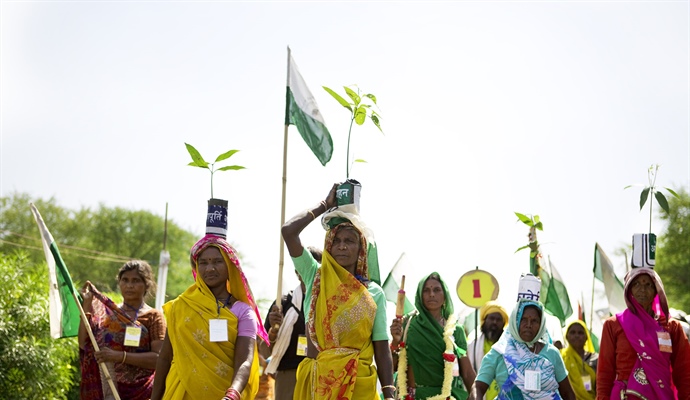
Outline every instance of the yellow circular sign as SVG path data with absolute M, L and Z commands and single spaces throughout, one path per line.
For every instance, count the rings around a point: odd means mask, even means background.
M 468 306 L 474 308 L 479 308 L 489 301 L 497 299 L 499 291 L 499 284 L 493 275 L 488 272 L 482 270 L 476 269 L 463 274 L 458 281 L 456 289 L 459 299 Z

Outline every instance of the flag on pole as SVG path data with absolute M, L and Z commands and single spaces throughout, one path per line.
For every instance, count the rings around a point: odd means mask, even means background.
M 550 314 L 558 318 L 562 327 L 565 327 L 565 320 L 573 314 L 572 308 L 565 284 L 548 257 L 548 271 L 541 267 L 540 262 L 543 258 L 536 262 L 538 275 L 541 280 L 541 292 L 540 296 L 543 302 L 545 310 Z
M 386 299 L 394 303 L 397 303 L 398 290 L 400 289 L 399 283 L 402 279 L 402 275 L 404 274 L 403 260 L 406 253 L 402 253 L 400 257 L 389 273 L 382 286 Z M 414 306 L 409 300 L 406 294 L 404 306 L 404 313 L 406 314 L 415 310 Z
M 30 204 L 31 211 L 35 219 L 41 234 L 43 247 L 48 267 L 49 277 L 49 303 L 50 333 L 53 338 L 60 338 L 77 336 L 80 320 L 80 311 L 74 297 L 75 290 L 70 275 L 62 258 L 56 243 L 47 228 L 39 212 L 33 204 Z
M 593 274 L 595 278 L 604 283 L 605 291 L 609 304 L 609 309 L 611 313 L 616 314 L 624 311 L 627 307 L 624 295 L 624 284 L 619 280 L 614 271 L 612 263 L 600 247 L 597 242 L 595 246 Z
M 295 125 L 300 134 L 308 146 L 319 160 L 324 167 L 331 158 L 333 150 L 333 146 L 332 139 L 325 125 L 324 119 L 319 110 L 318 106 L 314 97 L 308 88 L 297 67 L 289 52 L 288 78 L 286 104 L 285 125 Z

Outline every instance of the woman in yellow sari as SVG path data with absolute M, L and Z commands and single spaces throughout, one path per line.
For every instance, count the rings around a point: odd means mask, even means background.
M 569 346 L 561 350 L 562 357 L 567 370 L 569 379 L 577 400 L 594 400 L 596 396 L 595 381 L 596 383 L 596 366 L 598 355 L 596 354 L 587 328 L 583 321 L 577 320 L 567 326 L 565 339 Z
M 334 184 L 325 201 L 295 216 L 283 226 L 282 233 L 287 247 L 297 270 L 306 286 L 304 309 L 307 316 L 307 356 L 300 364 L 297 371 L 297 383 L 294 394 L 295 399 L 372 400 L 379 399 L 376 388 L 377 374 L 386 400 L 395 398 L 395 388 L 393 384 L 392 361 L 388 340 L 384 293 L 379 285 L 369 279 L 367 256 L 368 245 L 357 211 L 343 207 L 338 213 L 332 209 L 338 205 L 336 195 L 339 184 Z M 299 236 L 303 229 L 319 215 L 329 211 L 339 217 L 332 218 L 326 236 L 321 267 L 302 245 Z M 375 357 L 377 367 L 372 365 Z
M 259 382 L 259 364 L 255 341 L 256 335 L 268 342 L 267 334 L 262 324 L 248 283 L 241 269 L 235 250 L 222 238 L 209 234 L 197 242 L 191 250 L 191 260 L 195 283 L 176 299 L 166 303 L 163 307 L 168 324 L 166 336 L 157 363 L 152 400 L 167 399 L 175 400 L 196 399 L 210 399 L 251 400 L 257 394 Z

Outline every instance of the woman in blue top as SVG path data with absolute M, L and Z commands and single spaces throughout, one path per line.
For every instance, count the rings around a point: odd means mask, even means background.
M 543 305 L 537 301 L 520 299 L 512 312 L 509 322 L 509 329 L 484 357 L 469 397 L 470 400 L 482 399 L 491 382 L 496 379 L 499 389 L 498 399 L 555 399 L 576 400 L 575 396 L 567 376 L 567 371 L 558 349 L 549 343 L 545 333 L 545 320 L 543 316 Z

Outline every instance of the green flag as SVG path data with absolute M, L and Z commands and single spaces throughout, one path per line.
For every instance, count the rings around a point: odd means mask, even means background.
M 548 271 L 541 267 L 539 260 L 531 259 L 531 266 L 538 274 L 541 280 L 541 288 L 540 299 L 543 304 L 546 312 L 558 318 L 562 327 L 565 327 L 565 320 L 573 314 L 572 308 L 565 284 L 548 257 Z
M 51 336 L 54 338 L 60 338 L 77 336 L 80 319 L 80 313 L 79 308 L 74 297 L 75 289 L 68 271 L 56 244 L 46 226 L 39 212 L 33 204 L 29 204 L 41 234 L 44 252 L 48 266 L 49 278 L 49 312 Z
M 595 278 L 604 283 L 605 291 L 609 306 L 610 313 L 616 314 L 624 311 L 627 307 L 624 295 L 624 286 L 615 273 L 612 263 L 597 243 L 595 243 L 594 262 L 593 273 Z
M 403 253 L 398 260 L 389 273 L 382 286 L 385 296 L 387 300 L 397 304 L 398 291 L 400 290 L 400 286 L 398 282 L 401 282 L 404 271 L 404 261 L 405 254 Z M 416 309 L 414 306 L 405 295 L 404 312 L 406 314 Z M 416 286 L 413 290 L 416 290 Z
M 297 67 L 291 55 L 289 55 L 288 74 L 288 81 L 286 99 L 286 104 L 285 125 L 295 125 L 300 134 L 308 146 L 319 160 L 324 167 L 331 158 L 333 150 L 333 146 L 332 139 L 325 125 L 324 119 L 319 110 L 316 101 L 314 97 L 308 88 Z

